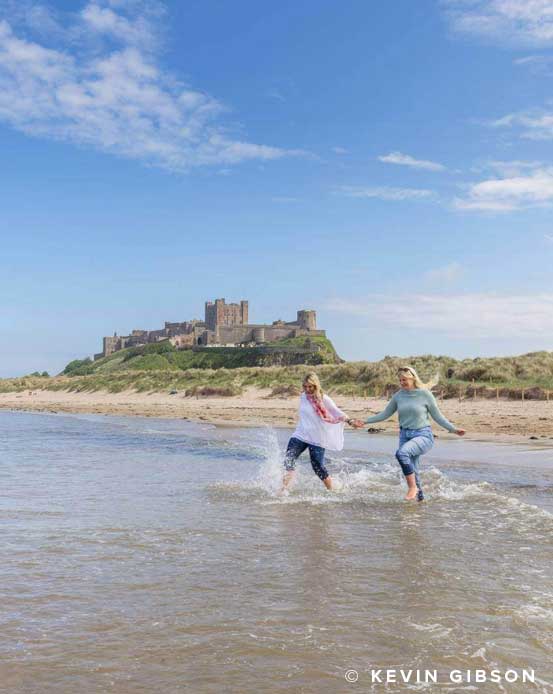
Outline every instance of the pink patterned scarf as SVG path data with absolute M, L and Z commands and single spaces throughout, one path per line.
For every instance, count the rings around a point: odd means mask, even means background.
M 331 415 L 325 407 L 322 400 L 317 398 L 310 394 L 306 393 L 307 398 L 313 407 L 318 416 L 322 418 L 325 422 L 333 424 L 344 422 L 346 418 L 343 416 L 335 416 Z

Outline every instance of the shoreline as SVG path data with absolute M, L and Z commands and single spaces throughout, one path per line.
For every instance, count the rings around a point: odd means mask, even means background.
M 295 425 L 298 397 L 277 398 L 269 397 L 270 390 L 250 388 L 243 395 L 231 397 L 185 397 L 181 394 L 124 392 L 110 393 L 104 391 L 82 392 L 31 390 L 9 393 L 0 393 L 0 410 L 53 413 L 92 414 L 152 417 L 189 420 L 223 426 L 245 427 L 266 425 L 291 428 Z M 499 443 L 524 444 L 553 447 L 553 402 L 537 401 L 515 402 L 511 401 L 465 400 L 450 399 L 438 402 L 443 414 L 458 426 L 467 430 L 464 440 L 487 441 Z M 353 417 L 363 418 L 384 408 L 386 400 L 382 398 L 368 398 L 344 396 L 333 396 L 341 408 Z M 398 433 L 396 417 L 373 426 L 374 435 Z M 434 430 L 438 438 L 457 438 L 434 424 Z

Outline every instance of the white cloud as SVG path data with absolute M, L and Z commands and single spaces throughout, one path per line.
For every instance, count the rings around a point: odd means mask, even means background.
M 512 64 L 519 65 L 530 65 L 541 62 L 545 56 L 535 55 L 529 55 L 531 56 L 526 56 L 519 58 L 514 59 Z
M 544 234 L 544 238 L 546 241 L 547 242 L 553 244 L 553 234 Z
M 533 110 L 523 111 L 510 114 L 491 122 L 492 127 L 508 127 L 520 129 L 520 135 L 524 138 L 536 140 L 546 140 L 553 139 L 553 112 L 542 109 L 535 109 Z
M 535 169 L 530 175 L 522 175 L 506 178 L 494 178 L 470 185 L 466 195 L 462 198 L 458 198 L 453 202 L 456 208 L 462 210 L 488 211 L 505 212 L 530 208 L 548 206 L 553 203 L 553 168 Z
M 365 187 L 341 186 L 336 192 L 348 197 L 363 198 L 378 198 L 384 200 L 394 201 L 422 199 L 431 197 L 435 194 L 431 190 L 380 186 L 376 187 Z
M 286 97 L 283 95 L 281 91 L 275 88 L 269 88 L 266 93 L 268 98 L 272 99 L 277 101 L 284 102 L 286 101 Z
M 442 0 L 442 4 L 445 8 L 453 28 L 459 32 L 500 41 L 525 45 L 532 44 L 549 44 L 553 42 L 553 3 L 549 0 Z
M 92 48 L 102 39 L 108 39 L 128 45 L 140 45 L 144 48 L 154 49 L 158 46 L 163 26 L 160 20 L 165 13 L 165 8 L 160 0 L 88 0 L 80 10 L 75 2 L 70 9 L 55 8 L 34 0 L 0 0 L 0 18 L 8 21 L 12 28 L 25 32 L 24 38 L 29 38 L 28 34 L 42 39 L 49 48 L 55 41 L 55 47 L 60 49 L 62 44 Z
M 464 269 L 462 265 L 457 262 L 452 262 L 442 267 L 433 269 L 425 272 L 425 278 L 433 282 L 444 283 L 450 283 L 455 281 L 463 275 Z
M 444 165 L 432 161 L 424 160 L 418 160 L 410 156 L 397 151 L 396 152 L 392 152 L 387 155 L 379 156 L 378 158 L 381 162 L 406 166 L 419 169 L 434 171 L 442 171 L 446 169 Z
M 118 42 L 117 48 L 104 41 L 94 52 L 71 43 L 71 50 L 52 49 L 36 41 L 18 36 L 8 22 L 0 19 L 0 120 L 28 135 L 93 147 L 109 153 L 173 171 L 183 171 L 198 165 L 227 165 L 250 160 L 273 160 L 288 156 L 305 155 L 303 151 L 252 143 L 230 136 L 228 130 L 217 122 L 226 110 L 221 103 L 209 95 L 184 85 L 158 66 L 155 56 L 155 31 L 141 15 L 131 20 L 97 1 L 86 5 L 76 21 L 88 23 L 90 32 L 108 36 Z M 111 7 L 141 7 L 140 3 L 112 1 Z
M 154 40 L 154 33 L 152 25 L 147 19 L 141 16 L 131 20 L 115 12 L 110 7 L 103 7 L 93 2 L 86 5 L 80 15 L 90 30 L 113 37 L 131 45 L 148 45 Z
M 443 296 L 426 294 L 398 296 L 371 295 L 360 300 L 334 298 L 325 303 L 326 310 L 365 318 L 371 324 L 417 331 L 424 330 L 445 334 L 453 338 L 517 338 L 530 336 L 550 339 L 553 332 L 553 294 L 523 295 L 507 295 L 487 293 Z
M 349 152 L 350 151 L 342 147 L 333 147 L 332 150 L 335 154 L 342 155 L 348 154 Z
M 553 66 L 553 56 L 549 55 L 530 55 L 512 60 L 514 65 L 527 67 L 532 73 L 539 74 L 550 74 Z
M 522 175 L 526 171 L 539 169 L 544 167 L 544 163 L 540 161 L 526 161 L 518 160 L 504 161 L 493 160 L 486 162 L 486 168 L 505 177 L 509 177 Z

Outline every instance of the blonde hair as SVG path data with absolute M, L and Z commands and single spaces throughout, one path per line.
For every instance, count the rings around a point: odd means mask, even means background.
M 302 384 L 304 386 L 308 384 L 315 386 L 315 395 L 318 399 L 322 399 L 324 393 L 323 392 L 319 378 L 317 374 L 313 372 L 309 372 L 304 378 Z
M 405 372 L 409 374 L 413 377 L 414 381 L 415 388 L 422 389 L 426 389 L 431 390 L 439 381 L 439 373 L 436 373 L 434 377 L 430 381 L 426 383 L 423 382 L 417 373 L 415 369 L 411 366 L 406 365 L 399 367 L 397 372 L 398 376 Z

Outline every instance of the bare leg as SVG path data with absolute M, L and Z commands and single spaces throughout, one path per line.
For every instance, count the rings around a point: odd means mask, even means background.
M 433 440 L 432 436 L 416 436 L 408 440 L 404 440 L 405 438 L 402 431 L 400 438 L 400 445 L 396 453 L 396 457 L 403 471 L 408 486 L 408 490 L 405 499 L 412 500 L 416 498 L 420 501 L 424 500 L 424 495 L 420 486 L 419 471 L 419 464 L 420 456 L 427 452 L 433 446 Z
M 405 476 L 406 481 L 408 485 L 408 489 L 407 493 L 405 497 L 406 500 L 412 500 L 416 499 L 418 492 L 418 486 L 417 488 L 415 473 L 410 474 Z
M 285 473 L 283 477 L 283 483 L 281 492 L 283 492 L 288 489 L 289 486 L 292 482 L 295 476 L 295 470 L 290 470 L 286 472 Z
M 329 476 L 322 480 L 327 490 L 332 491 L 333 489 L 333 487 L 332 478 Z
M 295 475 L 295 461 L 308 446 L 309 445 L 293 437 L 289 440 L 284 460 L 284 464 L 285 470 L 283 476 L 282 487 L 279 494 L 288 494 L 288 488 L 293 482 Z

